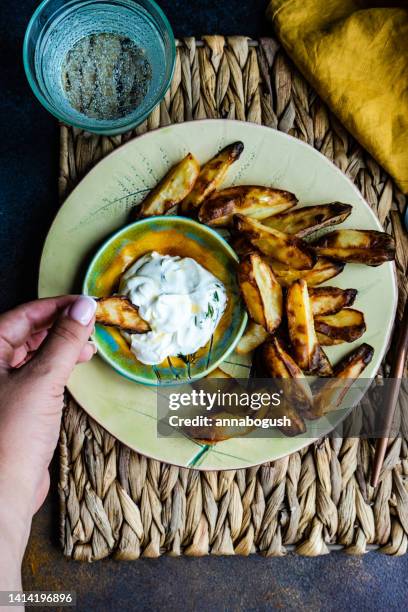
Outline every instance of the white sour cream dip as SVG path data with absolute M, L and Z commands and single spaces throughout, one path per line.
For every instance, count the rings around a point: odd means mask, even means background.
M 149 323 L 152 331 L 142 334 L 126 334 L 131 350 L 140 362 L 151 365 L 161 363 L 166 357 L 192 354 L 209 341 L 221 318 L 226 306 L 227 300 L 225 287 L 221 281 L 191 258 L 165 255 L 153 251 L 141 257 L 124 273 L 120 282 L 119 293 L 128 297 L 133 304 L 138 307 L 140 316 Z

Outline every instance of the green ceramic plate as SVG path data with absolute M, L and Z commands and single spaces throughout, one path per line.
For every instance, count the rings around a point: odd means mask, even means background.
M 210 341 L 193 355 L 183 359 L 173 356 L 157 366 L 148 366 L 138 361 L 130 351 L 126 342 L 119 332 L 113 328 L 97 325 L 95 330 L 94 339 L 98 348 L 98 354 L 121 374 L 134 381 L 150 385 L 165 384 L 179 384 L 186 381 L 202 378 L 218 366 L 234 349 L 246 326 L 247 316 L 241 300 L 236 277 L 237 256 L 227 242 L 216 231 L 193 220 L 178 216 L 159 216 L 138 221 L 117 232 L 102 245 L 91 262 L 84 280 L 83 292 L 88 295 L 99 297 L 112 295 L 119 281 L 124 268 L 143 255 L 153 250 L 168 255 L 184 257 L 191 257 L 216 276 L 225 286 L 228 300 L 226 309 Z
M 337 201 L 353 204 L 353 212 L 342 226 L 367 229 L 382 229 L 377 218 L 351 181 L 325 157 L 301 141 L 266 127 L 236 121 L 206 120 L 170 126 L 134 139 L 104 159 L 90 172 L 64 203 L 55 220 L 47 238 L 41 262 L 39 289 L 40 296 L 48 296 L 81 290 L 86 268 L 97 249 L 111 234 L 129 223 L 129 213 L 170 167 L 191 150 L 202 163 L 223 146 L 237 140 L 244 141 L 245 149 L 239 161 L 231 166 L 225 184 L 260 184 L 279 187 L 295 192 L 302 206 Z M 77 366 L 69 382 L 69 389 L 81 406 L 110 432 L 130 447 L 147 455 L 166 462 L 203 469 L 240 468 L 275 459 L 309 444 L 315 437 L 314 424 L 309 421 L 307 435 L 301 438 L 254 439 L 250 438 L 230 439 L 209 448 L 186 438 L 158 438 L 156 431 L 156 388 L 138 384 L 122 377 L 101 358 L 96 357 L 89 363 Z M 375 348 L 374 357 L 364 374 L 372 378 L 380 365 L 388 343 L 395 313 L 397 295 L 394 265 L 387 263 L 375 268 L 359 265 L 349 265 L 331 283 L 342 288 L 355 287 L 359 292 L 354 307 L 364 311 L 368 330 L 361 339 Z M 250 361 L 233 353 L 222 364 L 223 369 L 237 378 L 248 376 Z M 352 348 L 352 344 L 329 347 L 327 353 L 334 363 Z

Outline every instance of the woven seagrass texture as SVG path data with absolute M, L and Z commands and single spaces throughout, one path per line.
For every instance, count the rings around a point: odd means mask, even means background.
M 253 468 L 218 472 L 199 472 L 169 465 L 140 456 L 116 440 L 90 418 L 71 398 L 67 398 L 60 438 L 60 461 L 61 542 L 65 554 L 79 560 L 93 561 L 111 555 L 118 559 L 135 559 L 141 556 L 156 557 L 164 553 L 175 555 L 237 554 L 246 555 L 255 552 L 278 556 L 292 549 L 303 555 L 319 555 L 340 547 L 356 555 L 374 547 L 388 554 L 405 554 L 408 546 L 408 424 L 406 420 L 408 405 L 408 385 L 404 384 L 396 417 L 403 434 L 390 442 L 379 486 L 375 490 L 368 484 L 374 448 L 372 441 L 347 438 L 348 422 L 344 424 L 344 439 L 329 437 L 278 461 Z M 405 199 L 382 168 L 358 145 L 333 116 L 288 60 L 276 40 L 267 37 L 256 42 L 244 37 L 207 36 L 201 42 L 189 37 L 178 42 L 176 67 L 172 84 L 163 101 L 134 132 L 109 138 L 92 135 L 65 126 L 61 126 L 60 193 L 62 200 L 91 167 L 120 144 L 151 129 L 186 120 L 221 117 L 261 123 L 284 131 L 309 143 L 333 161 L 357 186 L 375 211 L 386 230 L 393 233 L 397 242 L 397 269 L 400 293 L 399 315 L 407 297 L 408 240 L 401 223 Z M 386 375 L 387 367 L 384 363 L 379 376 Z M 359 418 L 357 410 L 351 418 Z

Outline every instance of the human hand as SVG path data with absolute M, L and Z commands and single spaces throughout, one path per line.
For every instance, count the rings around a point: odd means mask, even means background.
M 8 521 L 12 522 L 11 528 L 23 553 L 27 538 L 32 516 L 43 502 L 49 487 L 48 467 L 58 440 L 63 403 L 64 388 L 75 365 L 80 362 L 88 361 L 95 352 L 95 346 L 87 341 L 93 329 L 96 304 L 92 298 L 81 296 L 64 296 L 30 302 L 0 316 L 0 501 L 0 537 L 2 528 L 7 529 Z

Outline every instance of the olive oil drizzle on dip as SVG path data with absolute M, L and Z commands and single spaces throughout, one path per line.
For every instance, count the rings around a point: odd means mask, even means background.
M 192 354 L 209 341 L 221 318 L 227 303 L 226 289 L 222 282 L 193 259 L 188 257 L 182 258 L 177 256 L 161 255 L 154 251 L 138 259 L 123 275 L 120 284 L 119 293 L 128 297 L 133 304 L 138 307 L 141 317 L 150 324 L 151 331 L 144 334 L 125 335 L 133 353 L 144 364 L 153 365 L 161 363 L 166 357 Z

